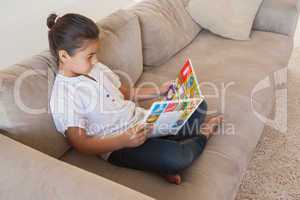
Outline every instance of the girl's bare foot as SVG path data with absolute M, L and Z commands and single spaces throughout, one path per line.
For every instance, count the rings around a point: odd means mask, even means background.
M 208 140 L 217 130 L 224 118 L 223 115 L 218 115 L 213 117 L 212 117 L 208 119 L 202 124 L 201 129 L 201 133 L 207 137 Z
M 168 182 L 173 184 L 180 185 L 181 183 L 181 177 L 178 173 L 177 175 L 163 175 L 163 176 Z

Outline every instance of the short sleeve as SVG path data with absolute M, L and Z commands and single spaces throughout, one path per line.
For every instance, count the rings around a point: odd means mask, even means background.
M 65 137 L 65 131 L 70 127 L 78 127 L 87 130 L 87 122 L 88 122 L 84 112 L 83 111 L 81 103 L 79 98 L 77 98 L 71 93 L 64 93 L 63 97 L 56 94 L 51 97 L 50 107 L 51 109 L 53 119 L 56 127 L 58 131 L 62 133 Z M 68 89 L 67 91 L 64 92 L 68 92 Z
M 110 68 L 103 64 L 99 62 L 100 63 L 95 64 L 92 70 L 89 75 L 96 79 L 97 80 L 99 80 L 99 75 L 100 77 L 101 73 L 105 73 L 103 74 L 113 83 L 115 87 L 120 88 L 121 86 L 121 84 L 120 77 L 110 69 Z

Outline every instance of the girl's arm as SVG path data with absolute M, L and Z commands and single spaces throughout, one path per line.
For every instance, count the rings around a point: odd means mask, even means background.
M 124 96 L 126 100 L 133 100 L 135 101 L 144 100 L 156 98 L 167 92 L 169 88 L 173 82 L 172 81 L 168 81 L 160 86 L 154 87 L 156 86 L 146 87 L 148 88 L 136 87 L 130 87 L 127 85 L 123 83 L 122 84 L 120 88 L 120 90 Z
M 85 129 L 77 127 L 69 127 L 66 132 L 67 137 L 71 145 L 77 150 L 82 153 L 98 155 L 104 153 L 110 152 L 121 149 L 127 147 L 135 147 L 140 145 L 144 143 L 147 138 L 149 131 L 144 125 L 139 125 L 129 129 L 125 132 L 121 134 L 113 136 L 109 136 L 105 138 L 97 137 L 96 136 L 92 137 L 87 135 Z

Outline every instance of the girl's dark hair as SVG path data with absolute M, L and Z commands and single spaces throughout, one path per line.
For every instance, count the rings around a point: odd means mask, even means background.
M 49 29 L 48 36 L 50 52 L 56 57 L 57 61 L 59 60 L 58 51 L 63 50 L 67 51 L 70 56 L 74 55 L 76 49 L 81 48 L 85 41 L 98 39 L 99 35 L 99 30 L 96 24 L 90 19 L 84 16 L 77 14 L 69 13 L 71 14 L 66 14 L 59 18 L 56 14 L 53 13 L 48 16 L 47 21 L 47 25 Z

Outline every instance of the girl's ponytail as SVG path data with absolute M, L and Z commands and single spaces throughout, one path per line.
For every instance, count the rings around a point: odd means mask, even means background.
M 47 25 L 49 29 L 53 29 L 52 28 L 55 24 L 56 20 L 58 16 L 59 15 L 57 15 L 54 13 L 53 13 L 49 15 L 47 19 Z

